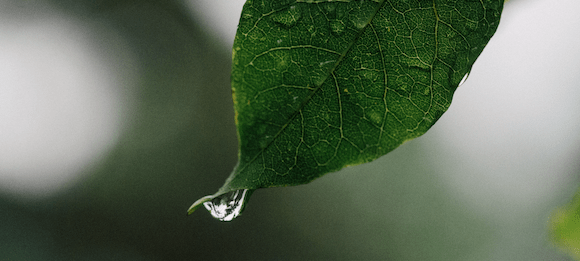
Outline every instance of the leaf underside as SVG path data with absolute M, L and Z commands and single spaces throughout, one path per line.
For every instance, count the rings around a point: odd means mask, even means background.
M 496 30 L 504 0 L 392 0 L 388 1 L 322 0 L 248 0 L 243 9 L 233 48 L 232 86 L 239 143 L 239 162 L 225 184 L 214 196 L 236 190 L 305 184 L 327 173 L 336 171 L 346 166 L 369 162 L 391 151 L 403 143 L 424 134 L 449 107 L 454 92 Z

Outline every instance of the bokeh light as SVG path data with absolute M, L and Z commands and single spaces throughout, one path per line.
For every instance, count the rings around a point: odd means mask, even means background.
M 101 160 L 116 143 L 124 128 L 124 123 L 131 104 L 127 88 L 132 80 L 127 74 L 121 75 L 116 63 L 117 57 L 131 58 L 128 54 L 117 56 L 124 50 L 110 46 L 102 48 L 95 44 L 97 37 L 104 37 L 119 43 L 113 34 L 105 32 L 97 33 L 99 26 L 80 23 L 78 19 L 68 17 L 48 6 L 36 4 L 11 4 L 7 2 L 0 11 L 0 190 L 23 197 L 46 197 L 68 187 L 92 166 Z

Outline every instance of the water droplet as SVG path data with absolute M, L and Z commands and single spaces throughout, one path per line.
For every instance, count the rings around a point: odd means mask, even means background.
M 467 79 L 469 75 L 469 72 L 467 72 L 462 79 L 459 84 L 458 87 L 465 83 L 465 82 Z
M 292 6 L 287 9 L 273 14 L 272 19 L 274 21 L 289 28 L 295 25 L 301 17 L 301 12 L 299 7 L 297 6 Z
M 243 189 L 230 192 L 215 197 L 209 201 L 203 203 L 204 207 L 210 212 L 213 217 L 222 221 L 231 221 L 242 213 L 245 205 L 253 191 L 254 190 Z

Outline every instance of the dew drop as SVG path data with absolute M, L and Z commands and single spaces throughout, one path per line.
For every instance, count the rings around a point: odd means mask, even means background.
M 204 207 L 210 212 L 213 217 L 221 221 L 230 221 L 232 220 L 241 214 L 245 206 L 245 204 L 249 199 L 250 195 L 252 194 L 253 190 L 243 189 L 230 192 L 215 197 L 209 201 L 203 203 Z
M 465 83 L 465 82 L 467 79 L 469 75 L 469 72 L 467 72 L 462 79 L 459 84 L 458 87 Z
M 279 24 L 283 25 L 289 28 L 295 25 L 301 17 L 301 12 L 299 7 L 294 5 L 285 10 L 281 11 L 272 15 L 272 20 Z

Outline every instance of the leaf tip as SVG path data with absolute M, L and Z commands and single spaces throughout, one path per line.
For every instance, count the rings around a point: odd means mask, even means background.
M 209 201 L 215 197 L 213 195 L 209 195 L 204 197 L 203 197 L 199 199 L 192 204 L 187 211 L 187 215 L 189 216 L 190 215 L 197 209 L 202 206 L 203 203 Z

